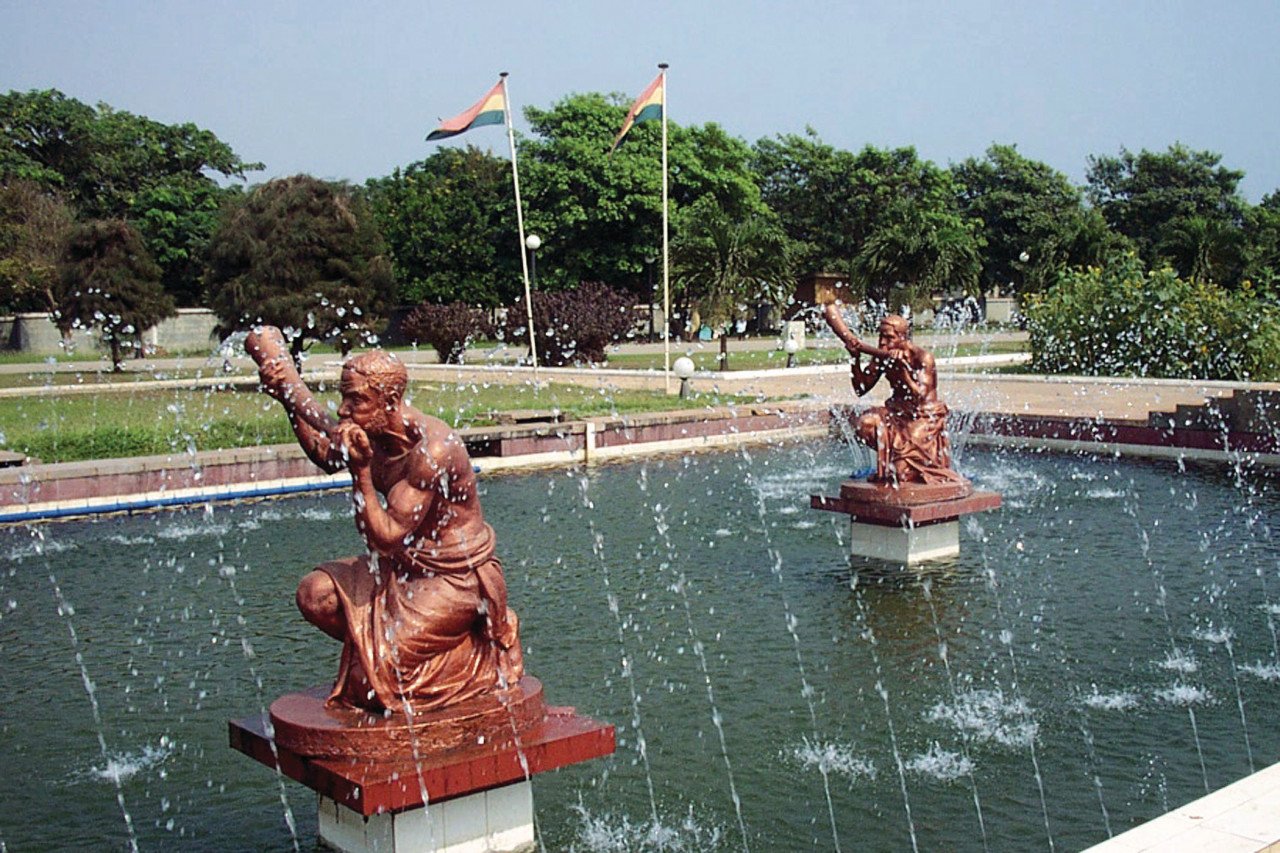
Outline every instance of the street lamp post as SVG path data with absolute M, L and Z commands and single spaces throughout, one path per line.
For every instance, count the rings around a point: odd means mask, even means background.
M 536 234 L 529 234 L 525 240 L 525 245 L 529 252 L 531 288 L 536 288 L 536 253 L 542 244 L 540 236 Z
M 529 284 L 530 292 L 528 296 L 529 303 L 526 307 L 530 342 L 530 356 L 535 362 L 535 378 L 536 376 L 536 352 L 535 331 L 533 317 L 532 292 L 536 287 L 536 252 L 542 244 L 541 237 L 532 233 L 526 236 L 525 243 L 529 257 Z
M 656 312 L 656 285 L 653 275 L 653 266 L 657 259 L 657 256 L 651 252 L 645 255 L 644 260 L 646 266 L 647 280 L 650 296 L 649 312 L 650 316 L 649 331 L 649 339 L 651 342 L 656 340 L 655 316 Z

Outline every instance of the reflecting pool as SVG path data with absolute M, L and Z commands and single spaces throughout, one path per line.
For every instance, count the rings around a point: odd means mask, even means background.
M 549 700 L 618 725 L 617 755 L 537 778 L 535 792 L 538 837 L 545 850 L 848 850 L 1081 848 L 1269 764 L 1280 750 L 1279 549 L 1272 527 L 1280 509 L 1275 480 L 1222 468 L 965 450 L 958 466 L 980 486 L 1004 493 L 1004 508 L 962 522 L 962 556 L 913 573 L 855 570 L 848 561 L 848 519 L 807 509 L 809 493 L 833 490 L 863 460 L 843 444 L 808 442 L 595 467 L 483 478 L 483 499 L 522 624 L 528 669 L 545 683 Z M 260 711 L 278 694 L 333 678 L 339 647 L 302 622 L 292 604 L 295 583 L 313 564 L 360 549 L 344 495 L 332 495 L 0 531 L 0 848 L 12 851 L 70 849 L 311 850 L 315 843 L 314 795 L 227 748 L 226 720 Z

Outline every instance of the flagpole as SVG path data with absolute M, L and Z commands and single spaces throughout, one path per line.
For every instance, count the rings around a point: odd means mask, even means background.
M 671 388 L 670 320 L 671 316 L 670 295 L 668 219 L 668 177 L 667 74 L 668 63 L 659 63 L 660 74 L 662 78 L 662 238 L 664 306 L 664 378 L 665 392 L 670 394 Z
M 538 360 L 532 306 L 530 277 L 526 249 L 522 207 L 519 184 L 516 150 L 507 83 L 508 72 L 503 71 L 500 75 L 503 91 L 504 110 L 510 149 L 519 242 L 519 253 L 521 260 L 523 282 L 526 305 L 530 353 L 536 383 L 538 379 Z

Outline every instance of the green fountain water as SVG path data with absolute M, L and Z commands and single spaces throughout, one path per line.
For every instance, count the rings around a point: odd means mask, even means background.
M 980 486 L 1004 493 L 1005 508 L 964 525 L 962 557 L 919 573 L 853 571 L 847 561 L 847 520 L 807 510 L 809 493 L 833 488 L 859 461 L 841 444 L 810 443 L 483 479 L 484 502 L 522 621 L 528 666 L 556 700 L 618 725 L 617 755 L 536 779 L 537 836 L 546 850 L 931 849 L 1077 849 L 1270 764 L 1279 748 L 1280 683 L 1275 622 L 1280 616 L 1280 548 L 1268 523 L 1278 515 L 1276 481 L 1209 468 L 968 451 L 959 464 Z M 278 694 L 333 677 L 338 646 L 302 622 L 291 604 L 296 580 L 316 563 L 360 549 L 344 496 L 335 495 L 0 531 L 0 803 L 0 849 L 288 850 L 315 846 L 314 796 L 226 747 L 226 719 L 259 712 Z

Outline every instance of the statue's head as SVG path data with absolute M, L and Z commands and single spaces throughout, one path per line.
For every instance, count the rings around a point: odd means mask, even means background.
M 879 328 L 879 345 L 881 349 L 890 349 L 903 346 L 911 340 L 911 331 L 909 321 L 901 315 L 889 314 L 881 320 Z
M 344 365 L 341 378 L 342 403 L 338 411 L 339 419 L 349 419 L 368 432 L 376 434 L 385 431 L 400 407 L 407 385 L 407 371 L 403 363 L 394 355 L 375 349 L 350 359 Z

